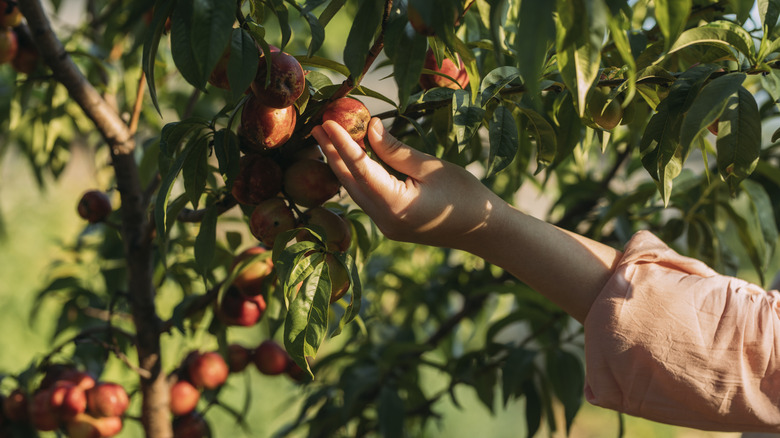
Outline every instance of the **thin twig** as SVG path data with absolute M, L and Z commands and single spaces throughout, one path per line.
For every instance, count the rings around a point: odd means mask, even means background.
M 143 104 L 143 99 L 145 91 L 146 80 L 145 77 L 145 73 L 142 71 L 139 78 L 137 89 L 136 98 L 134 103 L 132 115 L 130 120 L 128 130 L 129 128 L 130 135 L 134 135 L 137 131 L 139 121 Z

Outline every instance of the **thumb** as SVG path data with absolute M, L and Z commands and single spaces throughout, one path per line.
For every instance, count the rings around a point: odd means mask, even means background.
M 370 121 L 367 135 L 372 149 L 384 163 L 396 170 L 404 174 L 414 177 L 420 177 L 432 170 L 441 168 L 441 162 L 436 158 L 415 149 L 405 144 L 388 133 L 378 118 L 374 118 Z

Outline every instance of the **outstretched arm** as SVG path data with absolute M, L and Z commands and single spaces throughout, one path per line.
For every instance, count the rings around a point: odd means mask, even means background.
M 373 220 L 384 234 L 391 239 L 464 250 L 503 268 L 554 302 L 580 322 L 584 321 L 593 302 L 611 275 L 621 255 L 617 250 L 577 234 L 566 231 L 527 215 L 509 205 L 482 184 L 478 179 L 461 167 L 438 159 L 407 146 L 386 132 L 379 119 L 371 119 L 368 132 L 369 141 L 379 158 L 391 167 L 407 176 L 406 180 L 399 180 L 389 173 L 348 136 L 348 132 L 330 120 L 312 131 L 322 148 L 330 165 L 350 195 Z

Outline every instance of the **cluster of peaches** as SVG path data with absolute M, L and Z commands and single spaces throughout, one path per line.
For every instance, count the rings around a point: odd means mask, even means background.
M 285 373 L 295 380 L 300 382 L 304 377 L 304 371 L 294 363 L 284 348 L 272 340 L 266 340 L 255 348 L 248 348 L 238 344 L 228 345 L 226 361 L 218 352 L 209 352 L 201 353 L 195 350 L 186 356 L 178 369 L 169 375 L 170 391 L 170 409 L 174 416 L 173 427 L 175 437 L 190 438 L 209 436 L 208 424 L 196 408 L 203 390 L 213 390 L 222 386 L 226 381 L 230 373 L 238 373 L 244 371 L 251 363 L 262 373 L 268 375 L 277 375 Z
M 21 32 L 19 27 L 22 21 L 22 15 L 16 4 L 16 0 L 0 0 L 0 64 L 10 63 L 16 71 L 27 74 L 31 73 L 35 70 L 38 60 L 38 52 L 35 46 L 27 34 Z
M 123 428 L 123 416 L 129 404 L 129 397 L 123 387 L 117 383 L 97 381 L 90 375 L 73 367 L 64 365 L 50 365 L 35 391 L 29 394 L 23 388 L 17 388 L 2 399 L 2 415 L 0 415 L 0 425 L 7 426 L 3 423 L 27 423 L 35 429 L 41 431 L 64 430 L 70 438 L 95 438 L 116 436 Z

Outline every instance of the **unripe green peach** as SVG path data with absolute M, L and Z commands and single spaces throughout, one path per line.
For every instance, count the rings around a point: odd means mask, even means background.
M 623 112 L 620 103 L 617 99 L 612 99 L 608 104 L 610 89 L 607 87 L 595 87 L 588 93 L 587 103 L 587 107 L 594 122 L 600 127 L 605 130 L 611 130 L 619 124 L 623 116 Z

